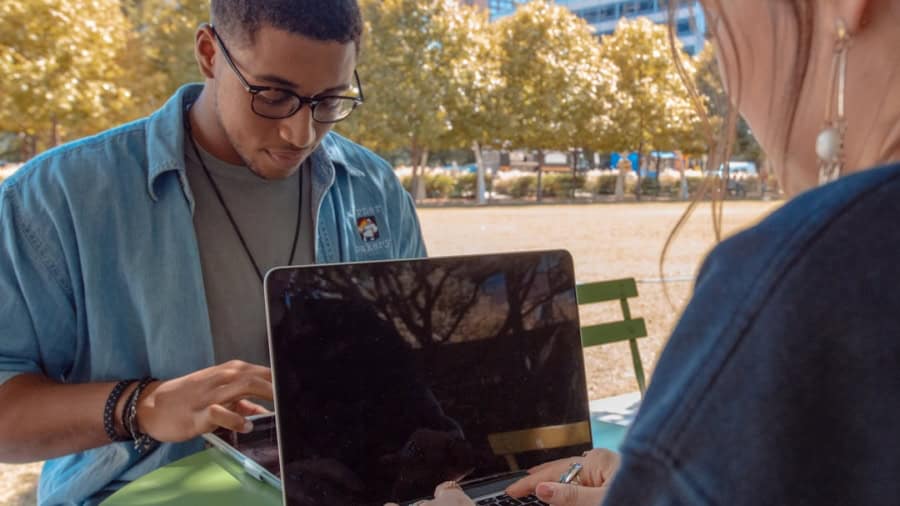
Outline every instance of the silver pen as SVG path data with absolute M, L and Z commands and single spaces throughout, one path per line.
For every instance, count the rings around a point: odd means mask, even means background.
M 559 483 L 565 484 L 569 484 L 575 481 L 577 485 L 578 474 L 582 471 L 583 467 L 582 463 L 572 463 L 566 472 L 562 474 L 560 478 Z

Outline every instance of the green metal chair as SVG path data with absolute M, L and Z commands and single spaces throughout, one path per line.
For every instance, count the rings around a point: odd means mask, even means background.
M 646 380 L 638 346 L 637 339 L 647 336 L 646 324 L 643 318 L 632 318 L 627 299 L 638 297 L 636 281 L 632 278 L 618 280 L 580 284 L 576 288 L 577 299 L 579 306 L 619 300 L 622 310 L 623 320 L 612 322 L 582 326 L 581 331 L 582 343 L 584 348 L 624 341 L 629 341 L 636 378 L 642 397 L 646 389 Z

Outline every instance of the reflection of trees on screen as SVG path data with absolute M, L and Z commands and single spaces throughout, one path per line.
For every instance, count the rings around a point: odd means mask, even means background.
M 564 301 L 557 300 L 559 296 L 572 288 L 572 279 L 564 274 L 568 269 L 559 269 L 562 258 L 546 256 L 540 264 L 532 260 L 516 262 L 507 257 L 485 257 L 476 261 L 472 259 L 449 259 L 444 262 L 389 263 L 366 266 L 364 274 L 351 266 L 346 269 L 319 269 L 313 286 L 293 286 L 293 292 L 314 291 L 321 297 L 364 300 L 371 304 L 384 320 L 392 322 L 400 334 L 414 347 L 428 347 L 445 343 L 473 341 L 487 338 L 519 335 L 524 331 L 573 317 Z
M 333 299 L 335 308 L 364 306 L 373 312 L 374 322 L 360 325 L 360 334 L 365 338 L 370 327 L 390 326 L 409 345 L 425 352 L 413 354 L 416 365 L 447 417 L 466 421 L 464 437 L 483 452 L 480 471 L 499 472 L 507 469 L 504 460 L 492 454 L 486 438 L 490 433 L 524 429 L 559 423 L 571 423 L 586 419 L 587 394 L 584 385 L 583 369 L 572 268 L 567 254 L 538 253 L 469 258 L 312 268 L 296 271 L 286 286 L 269 286 L 269 293 L 286 294 L 284 306 L 288 312 L 302 311 L 303 304 L 291 303 L 291 297 Z M 381 349 L 356 349 L 377 368 L 388 367 L 378 357 L 393 351 Z M 318 312 L 307 315 L 325 319 L 353 319 L 350 313 L 338 309 L 333 313 Z M 523 466 L 560 455 L 543 453 L 521 457 Z M 340 335 L 338 341 L 353 342 L 352 335 Z M 380 389 L 366 383 L 365 388 Z

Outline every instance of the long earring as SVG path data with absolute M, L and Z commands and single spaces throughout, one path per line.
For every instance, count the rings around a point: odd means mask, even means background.
M 837 29 L 838 38 L 835 45 L 832 69 L 832 78 L 829 90 L 829 102 L 826 109 L 825 127 L 818 137 L 816 143 L 816 152 L 819 158 L 819 181 L 821 185 L 834 181 L 840 177 L 844 167 L 844 144 L 847 128 L 845 112 L 846 83 L 848 55 L 852 39 L 843 20 L 838 20 Z

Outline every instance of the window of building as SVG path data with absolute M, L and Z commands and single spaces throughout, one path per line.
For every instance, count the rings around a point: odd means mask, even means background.
M 584 19 L 590 24 L 595 24 L 601 21 L 600 11 L 596 8 L 588 8 L 580 11 L 576 11 L 575 14 Z

